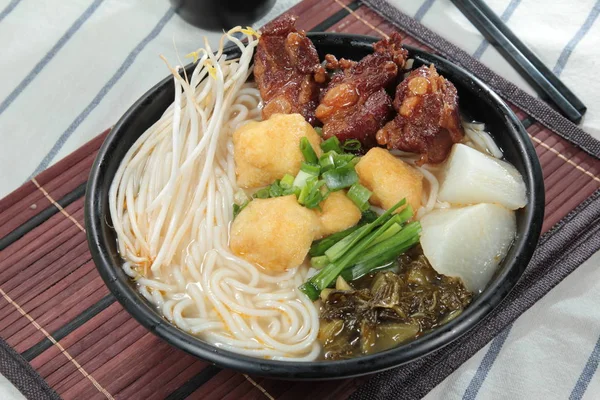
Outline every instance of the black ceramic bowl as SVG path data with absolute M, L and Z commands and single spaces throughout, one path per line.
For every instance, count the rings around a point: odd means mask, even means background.
M 501 302 L 518 281 L 533 253 L 540 233 L 543 218 L 544 194 L 542 174 L 535 151 L 522 125 L 507 105 L 482 82 L 466 71 L 442 58 L 407 46 L 411 57 L 415 59 L 414 67 L 433 63 L 441 74 L 454 83 L 458 90 L 461 110 L 467 117 L 483 121 L 504 152 L 506 158 L 521 172 L 527 187 L 527 206 L 517 212 L 517 238 L 486 290 L 458 317 L 449 323 L 412 342 L 378 354 L 340 361 L 295 362 L 277 361 L 254 358 L 219 349 L 177 328 L 161 316 L 154 307 L 137 292 L 132 281 L 125 275 L 120 266 L 122 262 L 117 252 L 115 233 L 112 229 L 108 206 L 108 191 L 119 164 L 130 147 L 141 134 L 157 120 L 174 98 L 174 91 L 171 77 L 166 78 L 148 92 L 129 109 L 112 130 L 98 153 L 88 182 L 85 210 L 88 241 L 93 258 L 105 283 L 125 309 L 142 325 L 169 343 L 187 352 L 225 368 L 231 368 L 248 373 L 286 379 L 323 379 L 356 376 L 383 370 L 409 362 L 451 343 L 474 327 Z M 357 60 L 372 52 L 372 44 L 376 39 L 363 36 L 322 33 L 309 34 L 322 58 L 326 53 Z

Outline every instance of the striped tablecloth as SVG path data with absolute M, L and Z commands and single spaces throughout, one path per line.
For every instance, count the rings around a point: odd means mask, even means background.
M 598 225 L 600 210 L 600 144 L 528 94 L 530 90 L 447 1 L 396 2 L 393 7 L 381 1 L 307 0 L 293 7 L 304 29 L 360 33 L 382 36 L 399 29 L 407 36 L 407 43 L 437 52 L 475 72 L 511 102 L 530 133 L 543 167 L 547 198 L 543 240 L 530 267 L 510 298 L 486 323 L 459 342 L 408 366 L 372 377 L 323 383 L 292 383 L 247 376 L 213 366 L 170 347 L 137 325 L 111 296 L 94 269 L 85 241 L 82 205 L 87 174 L 103 136 L 84 143 L 115 120 L 142 93 L 167 73 L 156 55 L 175 57 L 173 40 L 183 55 L 198 45 L 199 31 L 178 20 L 166 1 L 120 1 L 66 2 L 61 8 L 50 2 L 0 1 L 0 38 L 8 37 L 0 67 L 8 78 L 0 81 L 1 189 L 6 194 L 26 180 L 25 184 L 0 201 L 0 336 L 12 348 L 0 346 L 0 372 L 10 378 L 21 377 L 20 389 L 32 396 L 60 394 L 63 398 L 257 398 L 340 397 L 403 398 L 554 398 L 594 396 L 600 383 L 593 379 L 599 351 L 594 347 L 600 333 L 598 254 L 585 262 L 600 247 Z M 565 48 L 554 55 L 544 53 L 542 58 L 566 79 L 591 109 L 583 124 L 592 132 L 597 132 L 593 103 L 583 94 L 594 90 L 592 85 L 580 89 L 573 68 L 578 46 L 587 46 L 586 32 L 593 31 L 598 5 L 588 1 L 588 12 L 578 28 L 570 21 L 565 25 L 575 29 L 560 37 Z M 519 9 L 531 9 L 533 1 L 490 2 L 505 20 L 519 17 Z M 45 379 L 46 384 L 36 388 L 28 379 L 37 377 L 30 366 Z M 3 360 L 14 359 L 16 350 L 19 369 L 8 369 Z M 270 17 L 290 4 L 280 1 Z M 543 298 L 564 277 L 565 281 Z M 490 69 L 476 61 L 479 57 Z

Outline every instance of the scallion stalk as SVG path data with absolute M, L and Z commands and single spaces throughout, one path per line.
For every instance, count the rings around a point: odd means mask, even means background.
M 410 242 L 418 239 L 418 231 L 413 231 L 414 228 L 408 229 L 406 233 L 402 234 L 403 230 L 397 234 L 381 242 L 375 242 L 379 237 L 388 231 L 390 227 L 403 219 L 402 213 L 392 217 L 392 213 L 400 207 L 406 204 L 406 199 L 403 199 L 385 212 L 374 221 L 359 228 L 325 251 L 325 254 L 330 262 L 315 275 L 306 282 L 300 286 L 300 290 L 313 300 L 317 299 L 321 290 L 327 287 L 346 269 L 354 265 L 365 254 L 377 255 L 376 251 L 382 251 L 383 244 L 390 245 L 393 238 L 399 243 L 403 241 Z M 325 263 L 321 258 L 320 262 Z
M 326 250 L 342 239 L 346 237 L 358 229 L 362 225 L 356 225 L 340 232 L 335 233 L 325 238 L 313 242 L 308 254 L 312 257 L 320 256 L 324 255 Z
M 391 218 L 393 212 L 398 208 L 406 204 L 406 199 L 403 199 L 376 219 L 374 222 L 367 224 L 360 228 L 354 233 L 348 236 L 337 243 L 326 251 L 325 254 L 329 257 L 330 261 L 334 262 L 341 258 L 344 254 L 375 228 L 383 224 L 385 225 Z
M 356 280 L 366 275 L 367 274 L 379 271 L 391 269 L 398 265 L 397 259 L 389 262 L 372 268 L 368 265 L 354 266 L 350 268 L 345 269 L 340 275 L 348 282 Z
M 406 226 L 401 232 L 402 236 L 390 238 L 372 247 L 357 259 L 355 264 L 341 272 L 344 279 L 352 281 L 357 279 L 373 271 L 389 265 L 401 254 L 413 247 L 419 241 L 420 225 L 417 221 Z
M 307 297 L 313 301 L 317 300 L 319 297 L 320 293 L 322 290 L 322 288 L 317 288 L 309 279 L 308 281 L 302 284 L 299 288 L 303 293 L 307 295 Z
M 329 262 L 329 261 L 326 255 L 321 256 L 311 257 L 311 266 L 316 269 L 321 269 L 326 266 Z
M 412 238 L 417 237 L 421 231 L 420 222 L 416 221 L 406 225 L 396 234 L 382 241 L 375 243 L 375 241 L 358 257 L 356 258 L 355 263 L 358 264 L 383 257 L 384 259 L 386 254 L 390 255 L 390 250 L 405 243 L 410 241 Z
M 387 239 L 391 237 L 397 233 L 402 229 L 404 223 L 413 216 L 412 206 L 408 205 L 403 210 L 396 214 L 391 219 L 394 223 L 384 232 L 381 235 L 373 244 L 374 245 Z
M 370 209 L 363 211 L 362 214 L 359 224 L 370 223 L 374 221 L 378 218 L 378 214 L 374 211 L 371 209 Z

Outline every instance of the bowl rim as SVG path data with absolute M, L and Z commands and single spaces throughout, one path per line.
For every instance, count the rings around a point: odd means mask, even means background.
M 161 90 L 164 85 L 172 83 L 172 77 L 168 76 L 155 85 L 134 103 L 113 127 L 99 150 L 91 170 L 87 186 L 85 202 L 85 216 L 87 240 L 93 260 L 104 282 L 126 311 L 147 329 L 168 343 L 190 354 L 222 367 L 262 376 L 286 379 L 309 379 L 313 380 L 346 378 L 373 373 L 396 367 L 417 359 L 443 347 L 458 339 L 477 325 L 507 296 L 521 276 L 533 254 L 541 231 L 544 213 L 544 188 L 542 171 L 533 145 L 519 119 L 503 100 L 484 83 L 472 74 L 459 66 L 439 56 L 408 46 L 404 46 L 417 59 L 424 60 L 451 70 L 463 81 L 471 81 L 472 85 L 489 96 L 505 117 L 507 126 L 522 160 L 525 173 L 523 177 L 528 187 L 528 207 L 525 211 L 524 234 L 514 242 L 514 255 L 509 265 L 494 279 L 495 285 L 484 290 L 462 314 L 447 324 L 411 342 L 383 352 L 345 360 L 304 362 L 267 360 L 243 355 L 218 348 L 177 328 L 152 309 L 128 283 L 117 276 L 102 234 L 102 226 L 106 208 L 102 206 L 102 196 L 107 194 L 109 190 L 101 191 L 103 171 L 111 159 L 109 150 L 111 143 L 117 143 L 127 131 L 122 129 L 128 119 L 133 118 L 149 97 Z M 316 45 L 327 42 L 366 48 L 370 48 L 378 38 L 363 35 L 332 33 L 307 33 Z

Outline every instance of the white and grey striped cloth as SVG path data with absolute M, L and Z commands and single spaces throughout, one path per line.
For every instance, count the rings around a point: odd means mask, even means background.
M 4 196 L 114 123 L 135 100 L 168 73 L 158 55 L 163 54 L 174 64 L 178 64 L 176 47 L 181 57 L 199 46 L 205 34 L 214 45 L 219 36 L 190 26 L 177 17 L 166 0 L 0 0 L 0 77 L 0 196 Z M 600 378 L 595 374 L 600 357 L 600 258 L 599 252 L 427 395 L 426 399 L 525 399 L 600 398 Z M 589 107 L 582 127 L 600 140 L 600 111 L 595 101 L 600 95 L 600 81 L 594 76 L 600 63 L 600 24 L 596 20 L 600 10 L 600 0 L 487 0 L 490 6 Z M 481 60 L 495 71 L 533 94 L 531 88 L 448 0 L 391 0 L 394 5 Z M 292 6 L 298 0 L 279 0 L 274 8 L 256 27 Z M 0 399 L 20 398 L 0 376 Z

